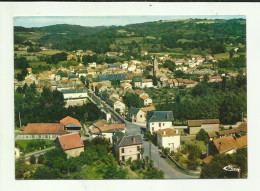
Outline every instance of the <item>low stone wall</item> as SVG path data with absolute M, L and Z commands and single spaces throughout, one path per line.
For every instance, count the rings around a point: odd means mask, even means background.
M 167 155 L 168 158 L 174 163 L 175 163 L 178 168 L 186 172 L 196 175 L 200 175 L 201 172 L 197 170 L 198 171 L 194 170 L 190 170 L 186 169 L 183 167 L 175 160 L 169 155 Z

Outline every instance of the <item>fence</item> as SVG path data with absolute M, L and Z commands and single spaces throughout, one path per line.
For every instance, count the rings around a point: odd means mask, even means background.
M 168 158 L 174 163 L 175 163 L 176 166 L 180 169 L 186 172 L 196 175 L 200 175 L 201 172 L 199 171 L 194 170 L 190 170 L 186 169 L 183 167 L 169 155 L 167 155 Z

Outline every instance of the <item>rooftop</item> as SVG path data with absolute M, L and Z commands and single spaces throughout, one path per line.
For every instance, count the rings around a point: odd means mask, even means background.
M 166 121 L 164 122 L 169 121 L 173 121 L 173 115 L 172 111 L 147 111 L 147 121 L 152 122 L 158 122 L 163 121 L 161 122 Z
M 77 133 L 73 133 L 75 134 L 71 134 L 63 135 L 58 137 L 58 140 L 63 150 L 68 150 L 77 148 L 82 147 L 84 147 L 84 144 L 80 137 L 81 136 Z
M 64 131 L 64 125 L 59 123 L 28 123 L 24 131 L 20 134 L 66 134 L 66 131 Z
M 125 129 L 126 128 L 125 124 L 109 124 L 111 125 L 107 125 L 101 126 L 95 129 L 91 130 L 91 133 L 95 134 L 99 134 L 103 132 L 109 132 L 107 133 L 112 132 L 110 133 L 121 131 Z
M 65 126 L 72 124 L 75 124 L 77 126 L 82 127 L 79 121 L 76 119 L 69 116 L 66 117 L 61 120 L 60 119 L 60 123 L 64 125 Z
M 188 120 L 188 126 L 191 127 L 201 126 L 203 124 L 218 124 L 220 123 L 219 119 L 205 119 L 203 120 Z
M 166 129 L 160 130 L 157 131 L 157 133 L 161 136 L 168 136 L 179 135 L 177 134 L 175 129 L 167 128 Z

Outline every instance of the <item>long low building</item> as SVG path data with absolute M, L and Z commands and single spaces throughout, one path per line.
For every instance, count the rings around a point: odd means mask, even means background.
M 67 89 L 69 90 L 65 89 L 67 90 L 61 90 L 61 91 L 63 94 L 63 96 L 65 100 L 70 99 L 78 99 L 87 98 L 88 96 L 88 95 L 87 91 L 85 91 L 81 89 Z
M 203 120 L 188 120 L 188 129 L 190 134 L 196 134 L 202 129 L 203 129 L 207 132 L 209 133 L 210 132 L 218 132 L 219 130 L 219 126 L 220 122 L 219 119 L 205 119 Z
M 55 140 L 58 136 L 66 134 L 68 134 L 69 133 L 65 130 L 64 129 L 64 125 L 59 123 L 28 123 L 23 132 L 21 132 L 18 136 L 17 134 L 17 139 L 44 139 Z

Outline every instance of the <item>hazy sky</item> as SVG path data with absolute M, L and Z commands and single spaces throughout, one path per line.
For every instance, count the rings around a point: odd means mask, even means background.
M 147 22 L 152 21 L 166 20 L 179 19 L 198 18 L 217 19 L 226 19 L 241 18 L 245 18 L 244 16 L 234 15 L 221 15 L 201 16 L 197 15 L 195 16 L 94 16 L 74 17 L 76 16 L 71 17 L 59 16 L 60 17 L 55 16 L 37 17 L 39 16 L 17 17 L 14 18 L 14 26 L 33 27 L 38 27 L 59 24 L 71 24 L 85 26 L 99 26 L 106 25 L 104 26 L 117 25 L 123 25 L 130 24 Z

